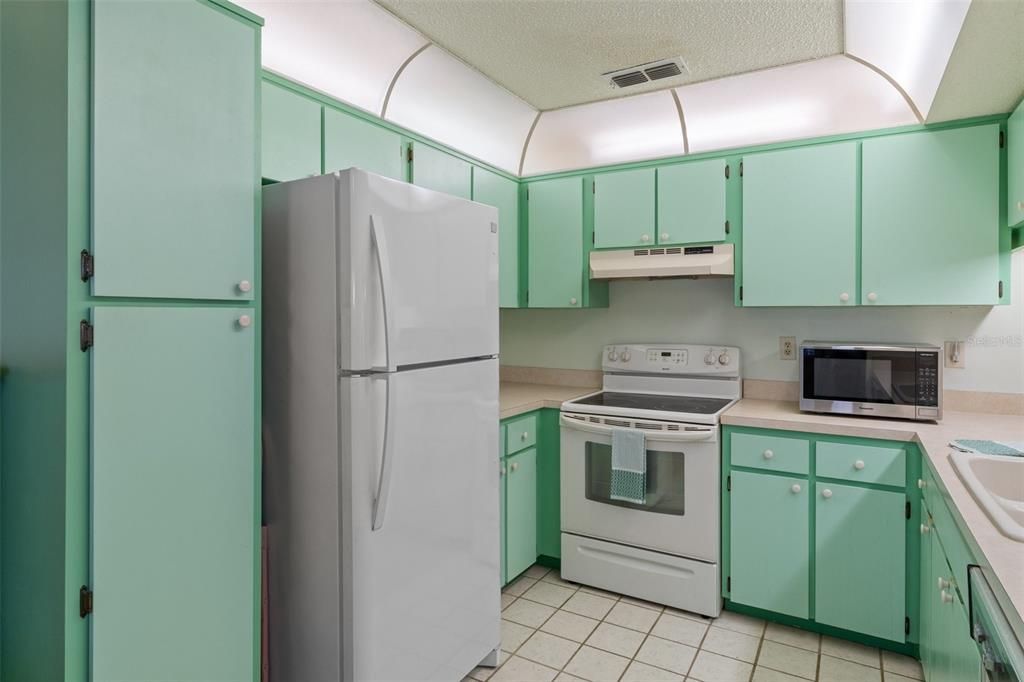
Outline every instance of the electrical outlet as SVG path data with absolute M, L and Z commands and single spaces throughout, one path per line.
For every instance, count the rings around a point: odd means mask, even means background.
M 965 352 L 966 344 L 962 341 L 946 341 L 944 344 L 944 367 L 949 368 L 959 368 L 961 369 L 965 367 Z
M 795 360 L 796 350 L 796 346 L 795 337 L 790 336 L 788 337 L 779 337 L 779 357 L 783 360 Z

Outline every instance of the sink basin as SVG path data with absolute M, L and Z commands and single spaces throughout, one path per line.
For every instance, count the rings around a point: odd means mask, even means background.
M 1003 534 L 1019 542 L 1024 542 L 1024 458 L 960 453 L 953 453 L 950 457 L 956 471 L 964 483 L 995 525 Z

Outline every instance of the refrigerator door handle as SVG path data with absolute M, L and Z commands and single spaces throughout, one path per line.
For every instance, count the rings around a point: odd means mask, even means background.
M 378 485 L 372 508 L 372 531 L 380 530 L 383 525 L 386 512 L 390 488 L 391 472 L 393 464 L 393 455 L 392 451 L 394 436 L 395 410 L 393 409 L 394 391 L 391 385 L 392 374 L 383 374 L 378 377 L 385 381 L 385 414 L 384 433 L 381 454 Z
M 381 216 L 372 213 L 370 218 L 373 243 L 380 283 L 383 312 L 385 344 L 385 367 L 373 367 L 374 371 L 382 371 L 393 372 L 396 368 L 392 360 L 391 343 L 394 338 L 392 320 L 389 308 L 389 301 L 392 297 L 390 289 L 392 280 L 390 268 L 390 262 L 387 256 L 387 239 L 383 229 Z

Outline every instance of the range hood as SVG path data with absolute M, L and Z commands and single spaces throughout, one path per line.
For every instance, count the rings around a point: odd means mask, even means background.
M 609 251 L 591 251 L 590 256 L 591 279 L 650 278 L 734 276 L 733 244 L 717 244 L 711 245 L 680 247 L 662 247 Z

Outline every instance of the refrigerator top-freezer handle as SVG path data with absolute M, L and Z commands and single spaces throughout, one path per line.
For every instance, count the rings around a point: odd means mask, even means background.
M 393 437 L 396 414 L 393 408 L 394 390 L 391 385 L 392 374 L 382 374 L 377 376 L 385 381 L 385 414 L 384 433 L 381 454 L 377 491 L 373 502 L 371 526 L 373 531 L 379 530 L 383 525 L 386 512 L 390 488 L 391 473 L 393 461 Z
M 393 372 L 396 368 L 392 358 L 391 347 L 393 336 L 392 318 L 389 310 L 390 290 L 392 279 L 390 269 L 390 262 L 387 256 L 388 252 L 387 240 L 380 215 L 371 214 L 370 218 L 373 243 L 380 283 L 384 323 L 385 367 L 373 367 L 375 371 Z

